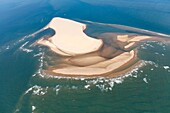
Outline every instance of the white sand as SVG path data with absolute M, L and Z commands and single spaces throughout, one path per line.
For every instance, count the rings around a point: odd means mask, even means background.
M 94 52 L 98 50 L 102 47 L 103 43 L 103 41 L 99 39 L 95 39 L 86 35 L 83 31 L 86 27 L 86 25 L 81 23 L 66 19 L 60 18 L 53 18 L 49 24 L 48 23 L 48 27 L 54 29 L 56 33 L 55 34 L 51 39 L 52 39 L 52 43 L 60 50 L 70 55 L 76 55 L 89 53 Z

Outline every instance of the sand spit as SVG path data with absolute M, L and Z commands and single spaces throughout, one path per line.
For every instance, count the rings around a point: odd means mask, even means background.
M 86 28 L 86 24 L 80 23 L 72 20 L 61 18 L 55 17 L 57 18 L 53 18 L 50 22 L 45 28 L 51 28 L 55 31 L 55 35 L 47 39 L 43 38 L 37 41 L 37 43 L 48 47 L 55 53 L 60 56 L 61 61 L 56 64 L 57 65 L 50 66 L 45 70 L 43 71 L 46 73 L 58 76 L 83 77 L 95 77 L 99 76 L 108 77 L 115 77 L 120 75 L 122 71 L 123 72 L 128 69 L 132 69 L 132 66 L 136 64 L 139 60 L 137 57 L 137 51 L 135 48 L 142 42 L 148 40 L 154 40 L 156 37 L 140 35 L 136 34 L 127 34 L 113 33 L 107 32 L 102 34 L 96 39 L 87 35 L 83 32 Z M 119 73 L 119 75 L 114 74 Z

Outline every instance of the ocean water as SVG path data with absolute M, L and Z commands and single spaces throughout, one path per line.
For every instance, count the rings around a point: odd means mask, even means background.
M 26 0 L 0 0 L 0 65 L 0 113 L 80 113 L 170 113 L 170 52 L 170 44 L 158 42 L 146 42 L 139 47 L 139 56 L 142 61 L 142 66 L 137 67 L 123 77 L 110 79 L 104 78 L 88 79 L 77 79 L 57 77 L 54 78 L 45 76 L 40 72 L 42 68 L 45 68 L 43 64 L 47 52 L 47 48 L 39 46 L 32 45 L 33 42 L 44 34 L 48 36 L 53 34 L 53 31 L 49 29 L 37 35 L 31 35 L 46 25 L 52 18 L 57 16 L 80 21 L 90 21 L 104 23 L 119 24 L 148 30 L 161 33 L 170 34 L 170 1 L 166 0 L 146 0 L 142 1 L 136 0 L 121 0 L 117 1 L 113 0 L 46 0 L 38 0 L 34 1 Z

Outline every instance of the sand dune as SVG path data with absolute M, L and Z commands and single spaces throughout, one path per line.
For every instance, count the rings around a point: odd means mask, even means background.
M 86 35 L 83 31 L 85 28 L 86 30 L 86 25 L 81 23 L 66 19 L 60 18 L 53 18 L 51 22 L 47 26 L 55 30 L 56 33 L 55 34 L 51 39 L 52 39 L 52 42 L 57 48 L 70 55 L 76 55 L 90 53 L 98 50 L 102 47 L 103 43 L 102 40 L 98 39 L 95 39 Z

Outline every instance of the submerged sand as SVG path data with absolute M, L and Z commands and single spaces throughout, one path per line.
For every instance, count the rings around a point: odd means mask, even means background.
M 55 35 L 51 37 L 48 39 L 43 39 L 43 38 L 37 41 L 37 43 L 48 47 L 55 53 L 60 56 L 61 61 L 55 66 L 49 66 L 49 67 L 45 72 L 55 75 L 61 76 L 81 76 L 85 77 L 104 76 L 115 77 L 114 73 L 120 73 L 124 70 L 137 63 L 137 53 L 136 49 L 134 49 L 139 43 L 140 42 L 146 40 L 150 40 L 154 37 L 149 36 L 135 35 L 122 34 L 108 33 L 104 33 L 104 34 L 100 36 L 100 39 L 96 39 L 87 35 L 83 32 L 86 28 L 86 25 L 82 23 L 67 19 L 57 17 L 52 19 L 50 23 L 45 27 L 47 28 L 51 28 L 55 31 Z

